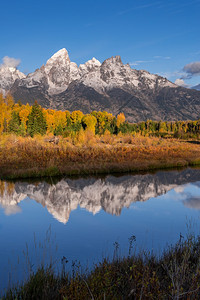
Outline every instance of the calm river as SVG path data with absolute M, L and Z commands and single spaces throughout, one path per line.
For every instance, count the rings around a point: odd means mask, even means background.
M 95 177 L 52 179 L 41 181 L 24 181 L 8 182 L 0 181 L 0 293 L 11 282 L 15 282 L 26 277 L 28 270 L 33 270 L 41 262 L 48 263 L 51 258 L 56 269 L 61 269 L 63 255 L 68 261 L 66 268 L 70 267 L 75 260 L 90 267 L 104 256 L 112 257 L 114 249 L 118 248 L 119 254 L 126 255 L 129 250 L 129 239 L 133 236 L 137 237 L 133 247 L 133 251 L 152 250 L 158 254 L 162 252 L 163 248 L 178 241 L 181 234 L 185 238 L 188 233 L 200 233 L 200 169 L 187 169 L 180 171 L 160 171 L 154 174 Z

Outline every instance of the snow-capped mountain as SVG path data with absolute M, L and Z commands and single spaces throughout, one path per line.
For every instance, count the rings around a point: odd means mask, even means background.
M 55 184 L 50 184 L 45 182 L 41 182 L 36 184 L 32 184 L 24 182 L 16 182 L 11 188 L 11 183 L 4 185 L 4 190 L 0 195 L 0 204 L 4 209 L 6 214 L 17 213 L 20 209 L 19 203 L 28 197 L 36 201 L 46 207 L 49 212 L 60 222 L 67 223 L 71 212 L 79 206 L 94 214 L 98 213 L 102 209 L 108 213 L 112 214 L 119 215 L 124 207 L 129 208 L 131 204 L 137 201 L 146 201 L 151 198 L 164 194 L 174 188 L 178 189 L 182 185 L 191 182 L 199 181 L 200 175 L 200 171 L 187 169 L 183 171 L 159 172 L 154 175 L 149 174 L 132 176 L 130 175 L 120 177 L 108 176 L 104 179 L 88 178 L 82 178 L 74 180 L 68 179 L 63 179 Z M 192 202 L 190 203 L 188 198 L 187 205 L 193 206 Z M 193 207 L 198 208 L 197 205 Z
M 19 76 L 9 84 L 7 89 L 12 93 L 16 101 L 20 100 L 24 103 L 28 102 L 32 105 L 37 98 L 38 103 L 47 108 L 51 108 L 65 110 L 82 110 L 85 114 L 95 110 L 107 110 L 115 115 L 121 112 L 125 113 L 127 120 L 131 122 L 149 119 L 160 120 L 195 119 L 199 118 L 200 100 L 200 92 L 198 91 L 179 87 L 165 78 L 148 72 L 144 70 L 140 70 L 132 69 L 129 64 L 123 64 L 119 55 L 107 59 L 101 64 L 95 57 L 78 67 L 76 63 L 70 61 L 67 50 L 63 48 L 56 53 L 39 69 L 25 76 L 24 74 Z M 0 78 L 0 87 L 5 86 L 5 77 Z M 15 72 L 20 72 L 16 68 Z
M 129 90 L 133 88 L 141 88 L 147 87 L 153 89 L 157 85 L 163 87 L 167 86 L 172 87 L 176 87 L 176 85 L 161 77 L 151 74 L 146 71 L 139 71 L 131 69 L 129 64 L 124 65 L 121 60 L 120 56 L 112 57 L 106 60 L 102 64 L 95 58 L 93 58 L 84 64 L 82 64 L 78 67 L 76 63 L 70 61 L 67 50 L 63 48 L 53 55 L 44 66 L 32 73 L 22 80 L 18 81 L 18 86 L 22 87 L 31 88 L 39 86 L 43 86 L 50 96 L 51 95 L 58 94 L 66 90 L 71 82 L 77 80 L 86 86 L 94 88 L 98 92 L 102 94 L 106 94 L 106 92 L 115 88 L 123 88 Z
M 24 74 L 18 70 L 16 69 L 18 68 L 6 66 L 2 65 L 1 67 L 0 65 L 0 92 L 4 94 L 8 91 L 10 90 L 14 83 L 16 79 L 22 79 L 26 77 L 25 74 Z
M 20 80 L 17 83 L 19 87 L 32 88 L 43 87 L 44 89 L 49 95 L 58 94 L 66 90 L 69 85 L 72 81 L 80 78 L 77 65 L 70 61 L 67 50 L 66 49 L 62 49 L 56 53 L 47 61 L 46 65 L 44 65 L 39 69 L 34 72 L 27 75 L 27 77 Z

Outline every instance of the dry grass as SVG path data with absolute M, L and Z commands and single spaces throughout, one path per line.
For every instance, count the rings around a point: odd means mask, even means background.
M 200 145 L 195 143 L 173 139 L 165 139 L 154 137 L 144 137 L 139 135 L 134 137 L 130 135 L 120 136 L 107 135 L 100 137 L 89 133 L 84 137 L 66 138 L 60 137 L 58 145 L 47 142 L 47 136 L 35 136 L 34 138 L 28 137 L 25 138 L 13 135 L 0 136 L 0 176 L 13 178 L 22 177 L 48 176 L 69 174 L 88 174 L 135 171 L 182 166 L 186 166 L 196 164 L 200 164 Z
M 61 274 L 56 274 L 51 266 L 44 268 L 42 265 L 36 272 L 31 274 L 27 281 L 20 286 L 8 290 L 2 300 L 23 299 L 53 299 L 65 300 L 70 299 L 105 299 L 110 300 L 117 299 L 200 299 L 200 237 L 188 236 L 185 241 L 180 240 L 175 246 L 169 248 L 158 258 L 151 253 L 143 252 L 125 257 L 114 257 L 113 260 L 105 259 L 94 266 L 91 271 L 82 269 L 80 264 L 74 261 L 68 272 L 63 271 Z M 69 262 L 63 257 L 62 261 L 65 265 Z M 131 249 L 133 244 L 130 244 Z

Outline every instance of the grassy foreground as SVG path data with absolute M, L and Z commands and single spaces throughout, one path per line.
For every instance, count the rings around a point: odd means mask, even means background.
M 102 136 L 94 136 L 89 132 L 83 136 L 76 137 L 76 139 L 59 137 L 58 144 L 49 142 L 49 137 L 45 136 L 25 137 L 26 138 L 13 135 L 2 135 L 0 138 L 0 178 L 20 178 L 61 175 L 88 174 L 137 171 L 145 170 L 196 165 L 200 164 L 200 145 L 194 141 L 186 141 L 175 139 L 166 139 L 158 137 L 144 137 L 140 135 L 133 136 L 131 135 L 121 135 L 115 136 L 110 134 Z
M 112 261 L 105 259 L 100 263 L 94 266 L 92 271 L 82 271 L 80 265 L 72 264 L 71 273 L 66 273 L 63 268 L 62 274 L 56 275 L 51 266 L 45 268 L 41 266 L 23 285 L 8 290 L 2 300 L 9 299 L 45 299 L 43 300 L 68 299 L 126 299 L 200 299 L 200 237 L 195 238 L 191 236 L 184 241 L 180 240 L 174 247 L 168 248 L 159 259 L 150 253 L 142 253 L 124 258 L 120 258 L 115 255 Z M 133 246 L 131 241 L 131 248 Z

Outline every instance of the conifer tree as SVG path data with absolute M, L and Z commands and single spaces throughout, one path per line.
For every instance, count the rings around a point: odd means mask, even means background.
M 13 110 L 11 119 L 8 126 L 9 133 L 10 132 L 12 132 L 16 134 L 19 134 L 19 130 L 21 122 L 20 120 L 19 113 L 15 111 L 14 112 Z
M 27 124 L 27 130 L 28 134 L 32 137 L 36 134 L 40 134 L 42 135 L 46 133 L 47 126 L 45 117 L 44 117 L 42 109 L 40 105 L 39 105 L 36 100 L 35 103 L 32 107 L 31 113 L 29 114 Z

